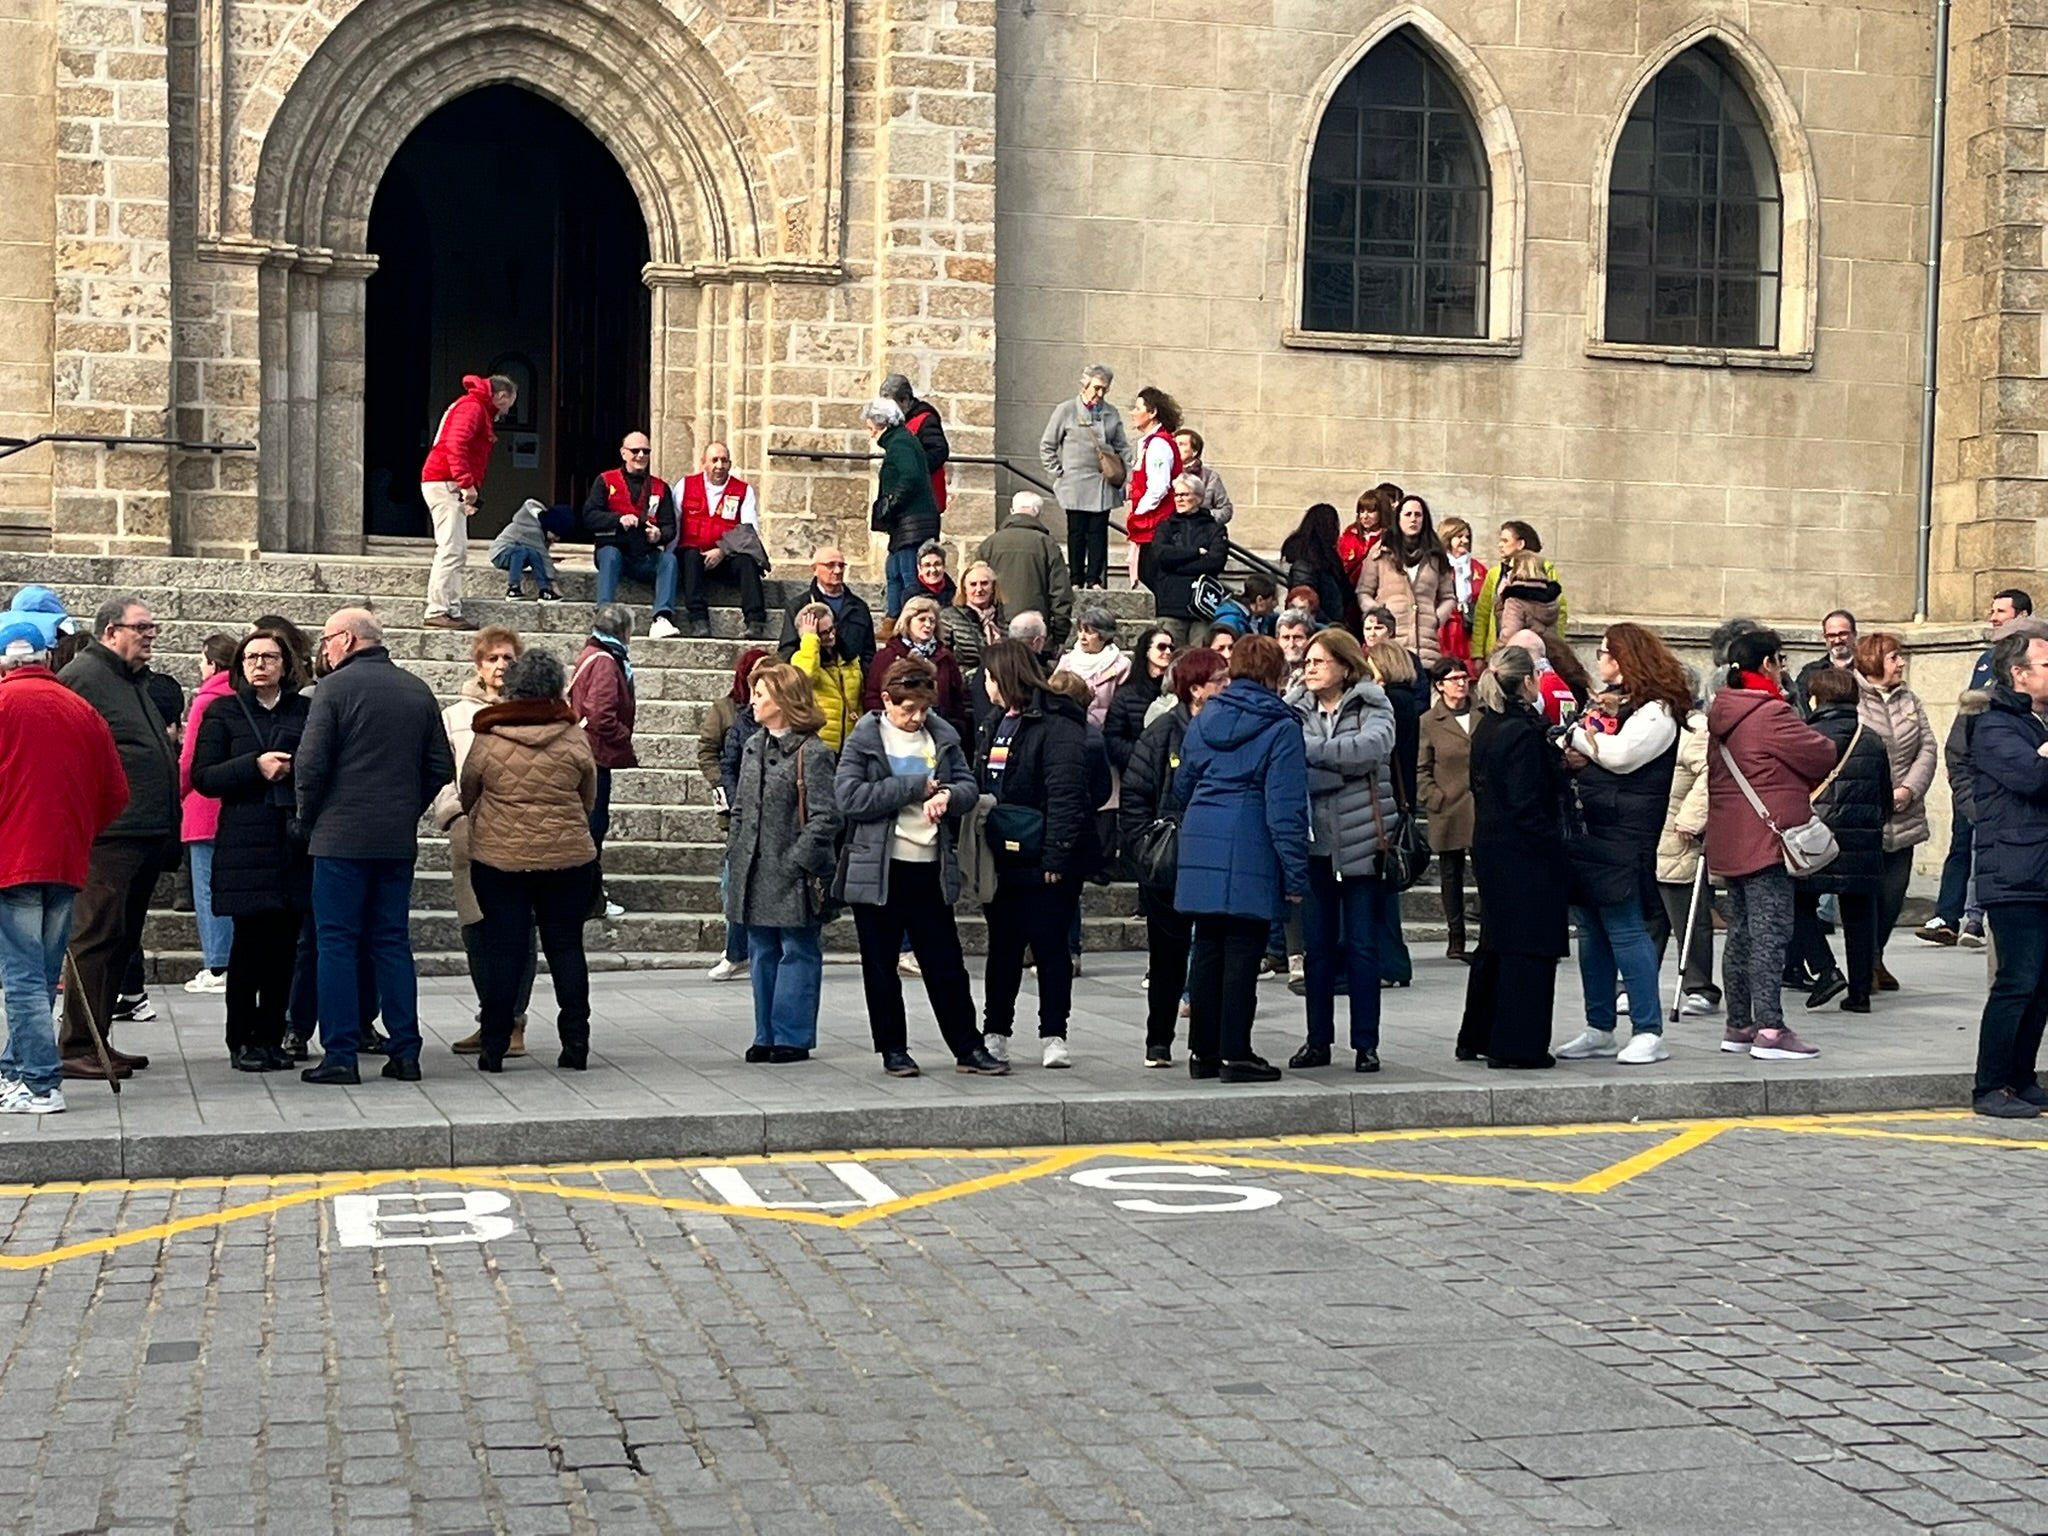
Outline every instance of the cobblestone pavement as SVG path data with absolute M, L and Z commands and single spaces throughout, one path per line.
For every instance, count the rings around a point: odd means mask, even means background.
M 940 1532 L 1840 1532 L 2048 1530 L 2048 1369 L 2039 1253 L 2048 1135 L 1923 1113 L 1869 1118 L 1385 1133 L 1274 1141 L 902 1154 L 0 1189 L 0 1390 L 10 1432 L 0 1476 L 17 1532 Z

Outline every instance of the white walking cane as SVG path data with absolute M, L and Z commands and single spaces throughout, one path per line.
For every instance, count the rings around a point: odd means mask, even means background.
M 1670 1022 L 1677 1024 L 1681 1019 L 1681 1008 L 1686 971 L 1689 961 L 1689 954 L 1703 892 L 1707 885 L 1708 870 L 1702 850 L 1697 866 L 1684 934 L 1681 939 L 1678 980 L 1675 986 Z

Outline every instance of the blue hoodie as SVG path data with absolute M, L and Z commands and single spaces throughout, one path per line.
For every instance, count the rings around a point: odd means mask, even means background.
M 1174 788 L 1184 804 L 1175 905 L 1183 914 L 1225 914 L 1271 922 L 1286 918 L 1289 896 L 1305 896 L 1308 884 L 1309 796 L 1305 745 L 1299 718 L 1279 695 L 1248 679 L 1237 679 L 1204 706 L 1187 729 Z

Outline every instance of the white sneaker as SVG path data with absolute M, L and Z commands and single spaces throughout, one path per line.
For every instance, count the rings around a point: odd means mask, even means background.
M 605 907 L 605 916 L 607 920 L 616 919 L 625 915 L 626 909 L 615 901 L 607 899 Z
M 1719 1010 L 1719 1003 L 1703 992 L 1691 992 L 1684 995 L 1682 1006 L 1682 1013 L 1687 1014 L 1710 1015 Z
M 1636 1031 L 1618 1052 L 1617 1059 L 1620 1064 L 1648 1064 L 1669 1059 L 1669 1052 L 1660 1034 L 1648 1031 Z
M 113 1013 L 113 1019 L 118 1022 L 154 1022 L 158 1016 L 145 993 L 118 998 Z M 61 1019 L 61 999 L 58 1015 Z
M 1629 1016 L 1630 1012 L 1629 1000 L 1626 994 L 1621 994 L 1616 997 L 1615 1008 L 1617 1016 L 1624 1018 Z
M 654 619 L 648 632 L 648 638 L 656 640 L 679 638 L 681 632 L 671 619 L 664 614 Z
M 1619 1053 L 1614 1031 L 1604 1031 L 1588 1028 L 1575 1038 L 1556 1050 L 1555 1054 L 1559 1059 L 1578 1060 L 1615 1056 Z
M 1010 1060 L 1010 1036 L 991 1033 L 984 1034 L 984 1046 L 989 1055 L 999 1062 L 1008 1064 Z
M 1048 1069 L 1062 1069 L 1071 1067 L 1072 1059 L 1066 1040 L 1060 1037 L 1047 1037 L 1043 1044 L 1042 1066 Z
M 1288 956 L 1287 969 L 1290 980 L 1305 977 L 1305 954 L 1292 953 Z
M 914 955 L 910 953 L 901 953 L 898 960 L 898 973 L 903 976 L 916 978 L 922 976 L 922 971 Z
M 54 1088 L 43 1094 L 36 1094 L 25 1083 L 15 1082 L 8 1085 L 4 1093 L 0 1093 L 0 1114 L 27 1114 L 36 1115 L 66 1112 L 66 1106 L 60 1089 Z
M 708 972 L 707 979 L 714 982 L 724 982 L 744 977 L 749 973 L 750 961 L 745 959 L 736 961 L 722 957 Z
M 184 990 L 189 993 L 198 994 L 224 994 L 226 990 L 227 973 L 225 969 L 217 971 L 203 968 L 184 984 Z

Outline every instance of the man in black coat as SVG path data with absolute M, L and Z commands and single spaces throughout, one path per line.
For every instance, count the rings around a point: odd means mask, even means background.
M 813 580 L 786 608 L 783 632 L 778 647 L 780 659 L 789 663 L 799 645 L 795 615 L 811 603 L 824 603 L 834 614 L 840 652 L 847 657 L 858 657 L 864 673 L 872 666 L 877 647 L 875 623 L 869 606 L 845 581 L 846 559 L 839 547 L 827 545 L 817 550 L 812 560 Z
M 408 930 L 419 820 L 455 771 L 436 696 L 422 680 L 394 666 L 377 619 L 365 609 L 343 609 L 327 620 L 315 655 L 323 673 L 294 764 L 298 817 L 309 833 L 319 957 L 320 1022 L 324 1059 L 301 1074 L 308 1083 L 354 1084 L 361 1019 L 357 977 L 358 954 L 366 948 L 375 972 L 390 1044 L 383 1075 L 413 1082 L 420 1078 L 417 982 Z
M 78 974 L 78 988 L 67 990 L 60 1048 L 65 1078 L 104 1078 L 106 1073 L 93 1046 L 84 1011 L 88 1005 L 102 1032 L 108 1030 L 122 974 L 140 947 L 150 896 L 159 873 L 177 862 L 180 821 L 177 753 L 148 687 L 148 667 L 158 629 L 150 608 L 138 598 L 120 595 L 101 605 L 93 620 L 93 638 L 65 668 L 58 679 L 105 717 L 112 731 L 129 785 L 128 807 L 93 842 L 86 885 L 75 900 L 70 952 Z M 116 1052 L 108 1046 L 115 1074 L 123 1077 L 148 1065 L 148 1057 Z

